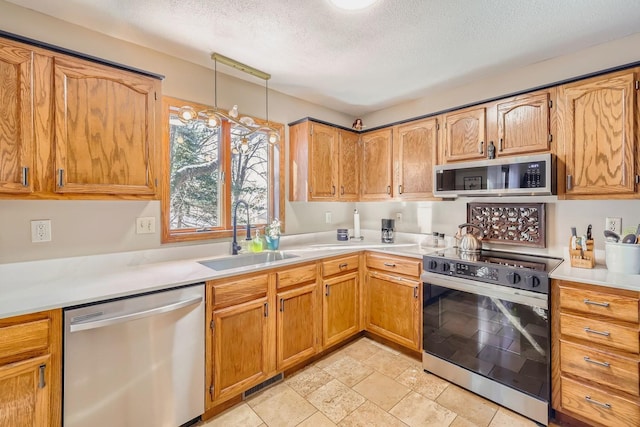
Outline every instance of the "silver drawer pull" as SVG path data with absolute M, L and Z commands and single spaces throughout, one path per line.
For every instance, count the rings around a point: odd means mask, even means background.
M 611 405 L 607 403 L 602 403 L 592 399 L 590 396 L 585 396 L 585 400 L 590 403 L 597 405 L 606 409 L 611 409 Z
M 392 263 L 384 263 L 384 266 L 389 267 L 395 268 L 396 266 L 396 264 Z
M 606 331 L 602 331 L 592 330 L 591 328 L 587 327 L 585 327 L 584 330 L 586 332 L 608 337 L 609 335 L 610 337 L 610 332 Z
M 610 365 L 608 362 L 604 362 L 596 361 L 591 359 L 587 356 L 584 356 L 584 361 L 590 363 L 601 366 L 606 367 L 610 367 Z
M 347 268 L 348 267 L 348 263 L 343 263 L 339 265 L 339 269 Z
M 605 303 L 600 302 L 592 301 L 588 299 L 584 299 L 584 303 L 588 305 L 593 305 L 603 307 L 608 307 L 611 305 L 607 302 L 603 302 Z

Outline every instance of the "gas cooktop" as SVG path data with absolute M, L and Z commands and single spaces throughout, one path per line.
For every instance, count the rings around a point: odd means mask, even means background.
M 555 269 L 563 260 L 558 258 L 504 251 L 484 250 L 478 253 L 466 253 L 458 251 L 456 247 L 428 254 L 423 257 L 423 264 L 425 272 L 474 280 L 547 294 L 549 287 L 549 273 Z

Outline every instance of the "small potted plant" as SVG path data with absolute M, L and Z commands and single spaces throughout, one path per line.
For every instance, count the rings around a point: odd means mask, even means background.
M 267 250 L 277 250 L 279 247 L 279 243 L 281 232 L 280 226 L 280 222 L 276 217 L 265 229 L 265 238 L 267 245 Z

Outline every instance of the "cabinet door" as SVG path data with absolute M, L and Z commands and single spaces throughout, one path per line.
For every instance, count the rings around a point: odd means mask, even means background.
M 51 369 L 49 365 L 49 356 L 42 356 L 6 365 L 0 367 L 0 425 L 16 427 L 45 427 L 49 425 L 50 378 L 51 374 Z
M 358 200 L 360 192 L 360 162 L 359 135 L 352 132 L 339 131 L 339 148 L 338 152 L 339 156 L 338 164 L 339 166 L 338 175 L 339 189 L 338 196 L 339 200 Z
M 0 104 L 0 193 L 29 193 L 33 191 L 32 177 L 35 140 L 33 130 L 33 90 L 32 86 L 33 52 L 3 40 L 0 44 L 0 96 L 2 100 Z
M 319 341 L 316 333 L 317 329 L 317 312 L 318 300 L 316 282 L 308 285 L 282 292 L 277 294 L 278 311 L 277 316 L 277 369 L 281 371 L 314 355 L 318 348 Z
M 526 95 L 511 101 L 497 104 L 498 134 L 497 155 L 513 155 L 536 152 L 549 151 L 550 130 L 549 111 L 549 92 L 536 94 Z
M 320 200 L 333 199 L 336 195 L 337 178 L 338 142 L 336 129 L 332 127 L 316 123 L 311 123 L 311 142 L 309 152 L 309 182 L 310 200 Z
M 420 350 L 421 285 L 419 281 L 389 275 L 370 270 L 367 274 L 365 293 L 366 303 L 365 328 L 370 331 L 404 346 L 416 350 Z
M 444 159 L 445 163 L 466 160 L 477 160 L 486 158 L 486 113 L 484 107 L 474 108 L 449 113 L 444 116 L 445 136 L 445 148 Z
M 156 122 L 155 115 L 156 80 L 124 71 L 116 70 L 82 61 L 55 57 L 54 62 L 55 149 L 56 184 L 55 191 L 61 193 L 151 194 L 155 192 L 155 173 L 154 168 Z
M 634 139 L 634 118 L 636 114 L 635 95 L 635 74 L 631 71 L 567 84 L 559 87 L 558 96 L 558 118 L 559 136 L 564 147 L 564 157 L 566 169 L 565 180 L 565 191 L 567 195 L 632 195 L 635 190 L 634 173 L 636 150 Z
M 358 273 L 355 272 L 334 277 L 323 281 L 324 290 L 323 313 L 323 345 L 327 347 L 339 342 L 360 331 L 358 320 L 359 306 Z
M 273 338 L 269 332 L 269 306 L 266 297 L 212 312 L 213 314 L 213 400 L 222 401 L 235 396 L 254 385 L 264 381 L 272 371 L 270 352 L 273 352 Z
M 371 132 L 362 135 L 362 189 L 361 200 L 384 200 L 392 198 L 392 129 L 382 129 L 382 130 Z
M 433 118 L 413 123 L 398 126 L 394 140 L 394 162 L 395 176 L 394 185 L 398 195 L 404 199 L 411 199 L 428 198 L 433 196 L 433 166 L 436 162 L 437 130 L 437 120 Z

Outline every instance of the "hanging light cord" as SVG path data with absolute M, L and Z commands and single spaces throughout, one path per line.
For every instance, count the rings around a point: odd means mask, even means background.
M 217 111 L 217 59 L 214 59 L 214 107 Z
M 267 127 L 269 124 L 269 104 L 268 85 L 268 80 L 265 80 L 266 96 L 265 95 L 266 103 L 266 115 Z

